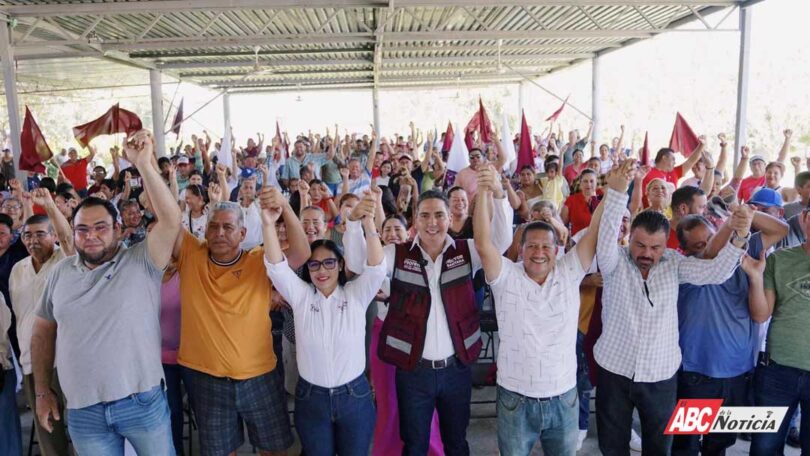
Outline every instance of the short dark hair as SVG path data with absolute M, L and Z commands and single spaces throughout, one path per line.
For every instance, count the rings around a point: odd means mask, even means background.
M 326 239 L 320 239 L 311 243 L 311 252 L 314 252 L 318 248 L 324 248 L 332 252 L 337 258 L 340 266 L 344 268 L 338 272 L 338 284 L 343 287 L 347 282 L 347 278 L 344 259 L 342 250 L 334 241 Z M 305 262 L 301 272 L 301 279 L 307 283 L 312 284 L 311 276 L 307 265 Z
M 648 233 L 652 234 L 661 231 L 663 231 L 668 237 L 670 229 L 670 224 L 665 215 L 657 211 L 647 210 L 639 213 L 633 220 L 631 224 L 631 232 L 637 228 L 642 228 Z
M 388 222 L 393 220 L 401 223 L 403 227 L 407 230 L 408 228 L 408 224 L 404 217 L 403 216 L 398 214 L 387 216 L 381 225 L 381 229 L 382 227 L 383 231 L 385 227 Z
M 47 177 L 43 177 L 40 181 L 39 187 L 44 188 L 48 190 L 52 193 L 55 193 L 56 187 L 56 183 L 53 178 Z
M 118 188 L 118 186 L 115 180 L 111 179 L 103 179 L 100 184 L 100 186 L 102 185 L 114 191 Z
M 679 244 L 682 249 L 686 249 L 686 244 L 685 233 L 692 230 L 698 226 L 703 225 L 710 229 L 714 229 L 711 224 L 704 216 L 695 214 L 690 214 L 681 219 L 676 227 L 676 233 Z
M 674 210 L 682 204 L 690 205 L 692 201 L 695 196 L 705 195 L 705 192 L 701 189 L 697 187 L 687 185 L 678 189 L 674 191 L 671 197 L 671 208 Z
M 85 208 L 98 207 L 103 207 L 111 217 L 113 221 L 113 225 L 119 225 L 119 214 L 117 209 L 113 203 L 109 201 L 96 197 L 91 196 L 83 200 L 73 211 L 71 218 L 75 225 L 75 219 L 79 211 Z
M 589 168 L 584 168 L 580 173 L 580 178 L 586 174 L 593 174 L 595 178 L 598 177 L 597 172 Z
M 545 167 L 545 171 L 548 172 L 552 170 L 556 171 L 554 172 L 559 172 L 559 163 L 555 162 L 549 162 L 551 163 L 546 163 Z
M 29 217 L 25 222 L 23 228 L 28 225 L 39 224 L 48 224 L 49 228 L 49 231 L 52 231 L 52 225 L 48 216 L 40 214 L 36 214 Z
M 13 230 L 13 220 L 10 216 L 6 214 L 0 213 L 0 225 L 5 225 L 10 229 L 8 230 Z
M 804 171 L 797 174 L 794 179 L 794 188 L 798 189 L 810 182 L 810 172 Z
M 70 192 L 76 189 L 74 187 L 72 184 L 65 182 L 61 183 L 60 183 L 56 186 L 55 193 Z
M 464 191 L 464 190 L 461 186 L 455 185 L 452 187 L 447 191 L 447 195 L 448 199 L 454 193 L 458 191 Z
M 445 208 L 449 210 L 449 204 L 448 199 L 442 191 L 438 189 L 432 189 L 424 192 L 420 195 L 418 203 L 417 208 L 424 202 L 432 199 L 443 201 Z M 453 190 L 451 187 L 451 191 Z
M 659 163 L 659 161 L 663 159 L 664 156 L 670 154 L 674 154 L 674 150 L 670 148 L 663 148 L 659 149 L 654 160 L 654 163 Z
M 541 221 L 536 221 L 526 224 L 526 225 L 522 234 L 521 233 L 520 245 L 523 246 L 525 242 L 527 235 L 530 231 L 546 231 L 552 233 L 555 245 L 556 245 L 558 241 L 557 234 L 553 226 L 547 222 Z
M 157 162 L 158 162 L 158 166 L 159 168 L 163 166 L 165 164 L 171 164 L 171 160 L 167 157 L 160 157 Z
M 360 198 L 358 196 L 352 193 L 347 193 L 343 195 L 342 195 L 338 203 L 338 207 L 340 207 L 347 201 L 351 199 L 357 199 L 359 202 Z
M 57 192 L 55 196 L 58 197 L 62 197 L 65 201 L 69 201 L 75 198 L 74 194 L 68 191 L 63 191 L 61 192 Z
M 93 172 L 100 169 L 106 173 L 106 171 L 107 171 L 105 167 L 100 165 L 98 165 L 93 168 Z

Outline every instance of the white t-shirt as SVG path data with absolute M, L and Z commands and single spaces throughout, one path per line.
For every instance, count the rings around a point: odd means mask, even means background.
M 577 376 L 576 338 L 580 300 L 579 285 L 585 274 L 574 247 L 560 259 L 541 286 L 527 276 L 522 263 L 515 263 L 502 256 L 501 274 L 490 283 L 496 304 L 496 317 L 498 322 L 500 342 L 497 362 L 498 366 L 497 383 L 505 389 L 531 398 L 545 398 L 563 394 L 576 386 Z
M 193 218 L 188 207 L 184 212 L 182 218 L 182 224 L 184 229 L 190 231 L 192 235 L 199 239 L 204 239 L 207 226 L 208 216 L 208 208 L 205 207 L 201 216 Z

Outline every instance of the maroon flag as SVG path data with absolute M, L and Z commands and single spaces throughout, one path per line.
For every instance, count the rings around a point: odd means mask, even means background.
M 525 115 L 525 111 L 522 114 L 522 119 L 520 135 L 520 141 L 517 159 L 516 172 L 519 172 L 525 166 L 529 166 L 534 167 L 534 159 L 532 152 L 531 137 Z
M 479 109 L 469 122 L 465 128 L 465 140 L 468 150 L 473 149 L 473 132 L 477 130 L 479 133 L 481 141 L 485 144 L 489 144 L 491 141 L 491 135 L 493 131 L 492 125 L 490 120 L 483 105 L 481 98 L 479 96 Z
M 107 134 L 124 133 L 128 135 L 142 129 L 142 125 L 141 121 L 137 115 L 130 111 L 123 109 L 116 103 L 102 116 L 90 122 L 73 128 L 74 137 L 83 147 L 87 147 L 90 141 L 94 138 L 98 136 Z
M 686 157 L 689 157 L 698 146 L 700 142 L 697 135 L 693 131 L 679 112 L 677 112 L 669 147 L 673 150 L 680 153 Z
M 183 105 L 184 99 L 181 99 L 172 126 L 171 131 L 179 136 L 181 123 L 184 121 Z
M 452 125 L 449 121 L 448 126 L 445 135 L 444 141 L 442 147 L 442 152 L 448 151 L 452 148 L 452 144 L 454 136 Z
M 640 161 L 642 166 L 646 166 L 649 165 L 649 159 L 650 153 L 648 143 L 648 134 L 646 131 L 643 145 L 640 156 Z
M 563 103 L 552 115 L 547 118 L 546 117 L 546 121 L 550 121 L 552 122 L 556 121 L 566 105 L 569 97 L 571 95 L 567 96 Z
M 21 142 L 21 154 L 18 166 L 20 170 L 31 171 L 44 174 L 45 170 L 44 162 L 54 156 L 27 105 L 20 138 Z

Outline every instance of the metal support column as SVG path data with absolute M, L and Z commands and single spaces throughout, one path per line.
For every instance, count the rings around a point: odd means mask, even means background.
M 520 118 L 525 108 L 525 96 L 526 84 L 522 81 L 518 83 L 518 118 L 520 123 Z
M 375 147 L 378 150 L 380 138 L 382 134 L 381 131 L 380 117 L 379 106 L 379 98 L 378 89 L 375 84 L 372 89 L 373 115 L 373 121 L 374 129 L 377 135 Z
M 162 75 L 160 71 L 155 69 L 149 70 L 152 114 L 153 126 L 153 134 L 155 139 L 156 149 L 156 153 L 158 157 L 166 157 L 166 144 L 164 130 L 164 118 L 162 88 Z
M 734 151 L 734 165 L 738 165 L 741 146 L 747 143 L 747 125 L 746 121 L 750 60 L 750 43 L 752 6 L 739 8 L 740 22 L 739 28 L 740 32 L 739 61 L 738 71 L 737 100 Z
M 18 169 L 21 156 L 21 143 L 20 138 L 21 130 L 20 111 L 16 83 L 16 70 L 12 47 L 10 41 L 11 28 L 5 24 L 0 27 L 0 64 L 2 67 L 7 109 L 9 120 L 10 140 L 15 164 L 17 168 L 15 172 L 17 180 L 26 185 L 27 179 L 27 172 Z
M 223 139 L 227 135 L 230 139 L 231 145 L 232 148 L 233 146 L 232 142 L 234 138 L 230 138 L 231 122 L 230 111 L 230 93 L 226 91 L 222 94 L 223 104 L 223 110 L 224 124 Z M 229 153 L 231 151 L 226 151 Z
M 600 87 L 601 83 L 600 79 L 599 62 L 600 58 L 598 56 L 592 58 L 592 111 L 591 115 L 593 124 L 592 132 L 592 136 L 589 140 L 598 138 L 600 125 L 599 124 L 601 116 L 601 98 Z

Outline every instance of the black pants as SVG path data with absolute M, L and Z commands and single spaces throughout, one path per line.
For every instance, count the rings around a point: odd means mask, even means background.
M 633 412 L 634 408 L 638 409 L 642 431 L 642 456 L 669 455 L 673 436 L 664 435 L 664 431 L 676 404 L 677 382 L 677 374 L 663 381 L 646 383 L 636 382 L 626 377 L 609 372 L 600 366 L 599 371 L 596 404 L 596 412 L 599 447 L 604 456 L 626 456 L 630 454 L 629 443 Z
M 678 399 L 723 399 L 723 406 L 749 406 L 747 396 L 751 377 L 751 373 L 729 378 L 713 378 L 694 372 L 685 372 L 681 371 L 678 375 Z M 737 433 L 711 433 L 702 436 L 696 435 L 679 435 L 674 437 L 673 446 L 673 455 L 683 456 L 710 455 L 720 456 L 725 455 L 725 450 L 735 444 Z

